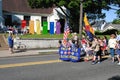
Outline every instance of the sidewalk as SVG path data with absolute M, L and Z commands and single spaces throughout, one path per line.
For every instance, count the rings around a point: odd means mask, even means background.
M 45 49 L 43 50 L 29 50 L 23 51 L 15 50 L 15 53 L 12 54 L 8 51 L 10 50 L 1 50 L 0 53 L 0 58 L 5 57 L 12 57 L 25 56 L 38 55 L 43 54 L 41 55 L 45 54 L 50 53 L 48 54 L 53 53 L 57 53 L 58 50 L 57 49 L 53 49 L 47 50 L 49 49 Z

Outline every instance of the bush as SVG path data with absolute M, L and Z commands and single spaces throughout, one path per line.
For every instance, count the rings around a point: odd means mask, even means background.
M 115 33 L 119 31 L 115 29 L 111 29 L 113 30 L 108 30 L 102 33 L 105 35 L 115 34 Z
M 102 35 L 103 33 L 97 30 L 96 32 L 95 30 L 95 35 Z

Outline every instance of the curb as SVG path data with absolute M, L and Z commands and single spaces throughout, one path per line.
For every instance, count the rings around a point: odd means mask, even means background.
M 0 56 L 0 58 L 4 58 L 13 57 L 18 57 L 29 56 L 33 56 L 42 55 L 46 55 L 57 54 L 57 50 L 36 50 L 38 51 L 34 50 L 31 52 L 30 50 L 28 51 L 22 53 L 22 52 L 19 53 L 9 54 L 2 56 Z M 3 54 L 4 54 L 4 53 L 3 52 Z

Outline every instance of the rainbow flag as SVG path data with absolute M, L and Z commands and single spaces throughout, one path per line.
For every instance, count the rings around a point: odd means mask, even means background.
M 91 26 L 86 15 L 86 12 L 84 15 L 84 19 L 85 29 L 86 33 L 90 40 L 93 40 L 94 32 L 93 26 L 92 28 Z

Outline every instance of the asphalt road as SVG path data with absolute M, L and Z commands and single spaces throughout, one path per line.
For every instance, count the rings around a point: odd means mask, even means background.
M 59 55 L 44 55 L 40 56 L 34 56 L 18 57 L 4 58 L 0 58 L 0 80 L 108 80 L 110 78 L 117 76 L 118 80 L 120 80 L 120 66 L 116 65 L 116 63 L 111 63 L 111 60 L 109 59 L 104 60 L 102 63 L 94 65 L 91 65 L 91 62 L 80 62 L 76 63 L 70 62 L 66 62 L 58 60 Z M 115 80 L 117 80 L 116 78 Z

